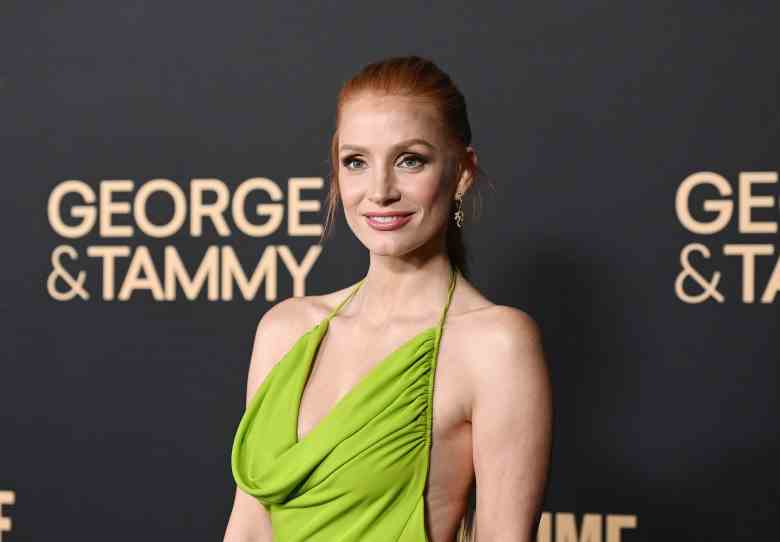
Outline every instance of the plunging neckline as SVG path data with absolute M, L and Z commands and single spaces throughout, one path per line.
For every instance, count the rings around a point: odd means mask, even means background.
M 397 353 L 415 342 L 424 336 L 437 331 L 438 326 L 431 326 L 407 340 L 379 361 L 365 374 L 339 399 L 333 404 L 325 415 L 304 435 L 300 437 L 300 418 L 303 395 L 310 376 L 313 362 L 323 338 L 329 326 L 329 320 L 326 319 L 317 326 L 322 326 L 316 337 L 315 342 L 306 359 L 307 368 L 305 369 L 306 377 L 303 381 L 302 387 L 296 395 L 295 409 L 297 413 L 295 420 L 296 444 L 303 442 L 328 419 L 337 413 L 340 406 L 367 384 L 376 373 Z
M 408 339 L 378 361 L 340 398 L 327 411 L 312 427 L 305 435 L 301 436 L 299 427 L 302 401 L 305 390 L 310 378 L 312 367 L 323 339 L 328 330 L 330 321 L 340 310 L 357 292 L 363 284 L 365 278 L 360 281 L 346 298 L 327 316 L 313 328 L 316 334 L 307 348 L 307 354 L 304 359 L 305 367 L 301 386 L 295 395 L 294 410 L 294 423 L 293 432 L 296 445 L 307 441 L 311 434 L 316 431 L 326 422 L 335 415 L 344 403 L 369 383 L 374 376 L 399 352 L 432 333 L 434 340 L 434 344 L 438 341 L 445 315 L 450 302 L 456 278 L 455 270 L 451 266 L 450 282 L 447 302 L 440 316 L 438 324 L 427 328 Z

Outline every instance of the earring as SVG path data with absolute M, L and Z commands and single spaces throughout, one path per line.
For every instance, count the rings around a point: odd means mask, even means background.
M 455 220 L 458 228 L 462 228 L 463 218 L 464 220 L 464 214 L 462 209 L 463 195 L 462 193 L 457 193 L 455 198 L 458 203 L 458 207 L 454 215 Z

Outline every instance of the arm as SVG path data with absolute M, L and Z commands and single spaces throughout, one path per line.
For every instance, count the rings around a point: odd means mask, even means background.
M 477 490 L 475 525 L 477 542 L 530 542 L 535 540 L 538 526 L 550 459 L 552 416 L 552 394 L 538 326 L 533 319 L 524 312 L 511 307 L 502 307 L 502 312 L 481 343 L 474 367 L 474 390 L 472 410 L 473 447 Z
M 272 368 L 290 347 L 293 341 L 290 327 L 294 325 L 295 318 L 289 318 L 292 311 L 291 306 L 295 303 L 294 298 L 288 298 L 268 310 L 260 320 L 256 329 L 247 380 L 246 401 L 247 405 Z M 225 531 L 223 542 L 272 542 L 272 535 L 270 516 L 264 506 L 254 497 L 247 494 L 237 487 L 232 508 Z
M 223 542 L 272 542 L 273 538 L 269 514 L 258 500 L 243 492 L 240 488 L 236 488 L 233 504 L 224 535 Z

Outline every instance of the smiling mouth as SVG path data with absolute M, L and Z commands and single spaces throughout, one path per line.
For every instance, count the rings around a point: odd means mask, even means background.
M 384 217 L 402 217 L 410 215 L 414 213 L 414 211 L 400 212 L 389 211 L 387 212 L 374 212 L 364 213 L 364 216 L 371 218 Z
M 364 215 L 369 225 L 375 229 L 382 230 L 391 230 L 400 228 L 411 220 L 414 212 L 409 213 L 383 214 L 368 214 Z
M 391 223 L 396 222 L 410 215 L 412 213 L 408 214 L 383 215 L 366 215 L 367 218 L 372 221 L 382 223 Z

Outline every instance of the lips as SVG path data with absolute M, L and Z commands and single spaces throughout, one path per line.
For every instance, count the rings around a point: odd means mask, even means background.
M 380 231 L 388 231 L 397 229 L 402 227 L 411 220 L 411 215 L 415 213 L 404 213 L 389 211 L 391 212 L 381 212 L 367 213 L 366 215 L 367 223 L 374 229 Z M 378 217 L 387 217 L 382 220 Z
M 370 217 L 377 216 L 384 217 L 391 216 L 389 217 L 400 216 L 407 216 L 413 213 L 413 212 L 388 211 L 384 212 L 369 212 L 364 215 Z

